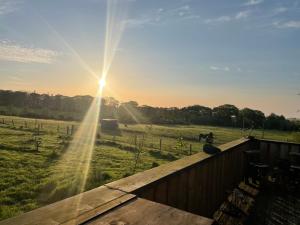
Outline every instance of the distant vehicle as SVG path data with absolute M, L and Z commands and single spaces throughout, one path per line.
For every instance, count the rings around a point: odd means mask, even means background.
M 117 119 L 101 119 L 100 122 L 101 126 L 101 130 L 118 130 L 119 128 L 119 124 Z

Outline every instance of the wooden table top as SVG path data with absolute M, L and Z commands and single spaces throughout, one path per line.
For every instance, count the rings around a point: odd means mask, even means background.
M 175 208 L 140 198 L 136 198 L 111 211 L 105 213 L 85 224 L 92 225 L 212 225 L 214 220 L 207 218 L 183 211 Z

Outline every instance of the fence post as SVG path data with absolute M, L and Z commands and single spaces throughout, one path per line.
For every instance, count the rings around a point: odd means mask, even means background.
M 135 135 L 135 146 L 137 149 L 137 135 Z
M 162 149 L 162 139 L 160 137 L 160 152 Z
M 190 150 L 189 155 L 192 155 L 192 144 L 190 144 L 190 147 L 189 152 Z
M 71 135 L 75 134 L 74 133 L 74 125 L 72 123 L 71 128 Z

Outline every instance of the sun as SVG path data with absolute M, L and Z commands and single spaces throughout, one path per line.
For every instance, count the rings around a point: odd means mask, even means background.
M 105 79 L 103 78 L 101 78 L 98 82 L 99 88 L 102 89 L 105 87 L 106 83 Z

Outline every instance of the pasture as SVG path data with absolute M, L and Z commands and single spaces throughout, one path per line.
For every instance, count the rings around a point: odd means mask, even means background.
M 0 219 L 11 217 L 16 215 L 73 195 L 79 192 L 76 186 L 76 176 L 62 176 L 62 166 L 69 167 L 67 160 L 64 156 L 79 124 L 75 122 L 69 122 L 49 120 L 39 120 L 15 117 L 0 116 Z M 243 131 L 237 128 L 229 128 L 189 125 L 190 126 L 179 125 L 165 126 L 140 124 L 127 126 L 120 124 L 120 132 L 107 133 L 99 132 L 97 136 L 91 162 L 85 162 L 90 164 L 85 191 L 132 174 L 141 171 L 202 151 L 203 143 L 198 141 L 199 134 L 213 132 L 215 139 L 214 143 L 218 145 L 249 135 L 249 131 Z M 297 133 L 277 131 L 267 131 L 255 130 L 250 134 L 260 137 L 285 141 L 298 141 Z M 75 169 L 70 166 L 69 170 Z

